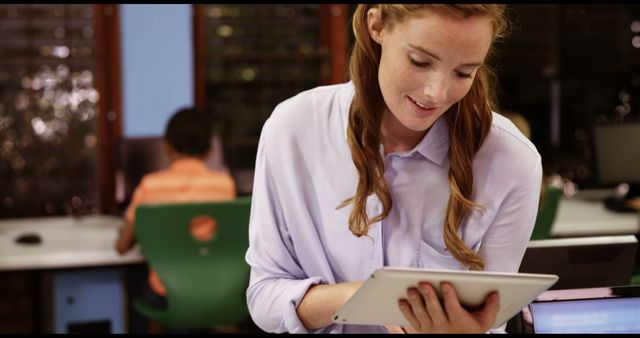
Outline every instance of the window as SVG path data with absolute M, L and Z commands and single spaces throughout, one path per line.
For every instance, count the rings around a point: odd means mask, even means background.
M 114 134 L 103 121 L 117 121 L 113 99 L 106 87 L 107 79 L 103 75 L 110 73 L 105 69 L 111 55 L 102 43 L 108 16 L 113 17 L 114 6 L 94 5 L 21 5 L 0 5 L 0 218 L 55 215 L 75 213 L 98 213 L 111 203 L 101 196 L 104 177 L 109 177 L 110 164 L 106 162 L 109 141 L 108 135 Z

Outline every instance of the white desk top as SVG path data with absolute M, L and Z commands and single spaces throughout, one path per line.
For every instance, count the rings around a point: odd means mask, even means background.
M 562 198 L 559 205 L 555 221 L 551 229 L 551 237 L 570 237 L 591 236 L 635 234 L 640 232 L 640 218 L 638 214 L 632 213 L 624 213 L 614 212 L 606 208 L 602 200 L 602 196 L 595 191 L 584 191 L 583 193 L 579 193 L 571 198 Z
M 0 271 L 15 270 L 51 269 L 119 265 L 139 263 L 144 261 L 137 246 L 125 255 L 121 256 L 114 250 L 114 244 L 118 234 L 118 230 L 123 224 L 123 219 L 119 217 L 103 215 L 91 215 L 78 218 L 68 217 L 54 217 L 7 219 L 0 220 Z M 19 235 L 33 232 L 38 233 L 43 241 L 39 244 L 19 244 L 14 241 Z

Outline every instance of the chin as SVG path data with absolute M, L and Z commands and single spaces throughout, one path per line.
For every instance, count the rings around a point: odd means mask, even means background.
M 435 122 L 430 120 L 428 121 L 420 120 L 422 121 L 416 121 L 412 123 L 409 123 L 403 124 L 406 128 L 412 131 L 417 132 L 424 132 L 428 130 Z

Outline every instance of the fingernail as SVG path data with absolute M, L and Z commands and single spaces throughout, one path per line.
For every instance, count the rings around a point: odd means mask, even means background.
M 442 286 L 441 284 L 441 289 L 443 294 L 447 294 L 449 291 L 449 286 L 445 284 L 443 284 Z

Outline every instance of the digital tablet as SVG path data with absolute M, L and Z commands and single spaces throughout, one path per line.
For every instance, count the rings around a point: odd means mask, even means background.
M 485 299 L 493 291 L 498 291 L 500 296 L 500 308 L 492 328 L 499 327 L 525 307 L 541 293 L 553 285 L 558 279 L 557 275 L 522 273 L 511 273 L 472 271 L 433 270 L 402 268 L 391 268 L 385 267 L 375 271 L 356 292 L 334 315 L 333 322 L 340 324 L 389 325 L 411 326 L 399 310 L 398 299 L 407 298 L 407 289 L 411 287 L 417 287 L 419 282 L 429 282 L 440 295 L 440 282 L 449 281 L 454 287 L 462 305 L 470 309 L 482 307 Z

